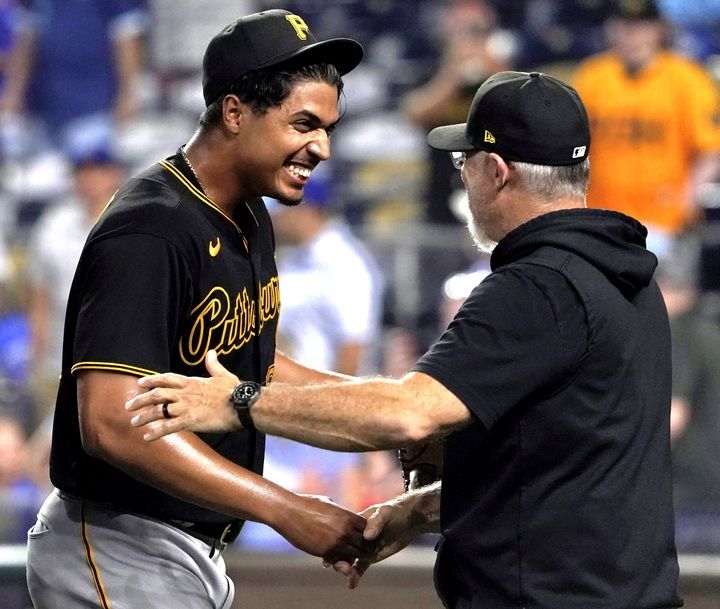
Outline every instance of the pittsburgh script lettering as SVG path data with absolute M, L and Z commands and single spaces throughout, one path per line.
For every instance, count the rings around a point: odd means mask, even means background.
M 215 349 L 218 354 L 227 354 L 244 346 L 255 336 L 256 315 L 259 308 L 259 316 L 258 333 L 262 332 L 267 322 L 276 318 L 279 312 L 280 300 L 278 281 L 277 277 L 273 277 L 264 285 L 258 285 L 259 304 L 252 300 L 246 287 L 232 299 L 224 288 L 215 286 L 192 311 L 189 332 L 181 338 L 179 347 L 181 360 L 189 365 L 196 365 L 202 362 L 208 350 Z

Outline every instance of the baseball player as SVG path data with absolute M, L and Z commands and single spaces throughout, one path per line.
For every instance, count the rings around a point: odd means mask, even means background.
M 357 576 L 371 563 L 401 549 L 417 532 L 441 531 L 435 575 L 437 589 L 447 608 L 622 609 L 630 607 L 670 608 L 681 605 L 677 592 L 678 567 L 674 543 L 669 430 L 670 402 L 670 336 L 666 310 L 653 274 L 658 260 L 645 247 L 646 229 L 637 221 L 620 213 L 584 208 L 589 169 L 590 132 L 586 111 L 575 90 L 558 80 L 540 73 L 501 72 L 490 77 L 476 92 L 466 123 L 439 127 L 429 133 L 430 146 L 450 152 L 467 188 L 472 231 L 478 244 L 492 250 L 491 273 L 478 284 L 442 336 L 403 379 L 362 379 L 306 386 L 273 383 L 252 403 L 235 407 L 229 397 L 246 384 L 208 355 L 209 379 L 165 374 L 138 381 L 147 392 L 131 399 L 126 407 L 138 413 L 132 423 L 147 426 L 148 441 L 179 429 L 210 430 L 252 428 L 338 450 L 375 450 L 444 439 L 442 482 L 431 483 L 370 510 L 365 538 L 377 540 L 377 548 L 353 568 L 347 562 L 335 565 L 357 584 Z M 161 404 L 168 404 L 169 420 L 162 416 Z M 422 450 L 406 454 L 424 460 Z
M 203 62 L 203 92 L 207 106 L 194 137 L 175 154 L 132 179 L 119 189 L 88 236 L 71 289 L 66 320 L 61 382 L 55 412 L 50 476 L 56 488 L 42 507 L 28 538 L 28 586 L 36 609 L 99 608 L 229 608 L 235 591 L 225 572 L 222 550 L 236 538 L 246 518 L 270 525 L 298 548 L 329 559 L 352 558 L 361 546 L 365 519 L 329 502 L 289 492 L 261 477 L 264 436 L 252 430 L 197 436 L 191 432 L 150 446 L 131 430 L 124 402 L 136 392 L 137 377 L 168 369 L 187 374 L 201 373 L 206 352 L 213 348 L 228 368 L 261 385 L 273 378 L 276 328 L 280 304 L 272 227 L 260 195 L 269 195 L 289 205 L 299 204 L 313 169 L 330 155 L 328 135 L 339 118 L 338 101 L 343 85 L 341 77 L 360 63 L 363 48 L 350 38 L 317 41 L 302 18 L 283 10 L 272 10 L 239 19 L 210 40 Z

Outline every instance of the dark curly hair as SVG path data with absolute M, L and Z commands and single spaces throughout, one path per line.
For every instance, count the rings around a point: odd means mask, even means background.
M 215 125 L 219 122 L 222 115 L 222 104 L 226 94 L 236 94 L 242 102 L 249 105 L 256 116 L 260 116 L 266 113 L 270 108 L 280 106 L 285 99 L 289 96 L 297 84 L 308 81 L 322 82 L 337 87 L 339 100 L 343 90 L 343 81 L 337 69 L 331 64 L 323 63 L 299 66 L 295 68 L 289 67 L 279 70 L 275 68 L 254 71 L 244 75 L 206 108 L 200 117 L 199 122 L 200 127 L 210 127 Z

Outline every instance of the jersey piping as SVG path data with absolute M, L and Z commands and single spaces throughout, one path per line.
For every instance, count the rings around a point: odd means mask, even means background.
M 174 166 L 164 161 L 160 161 L 160 165 L 171 173 L 199 199 L 214 210 L 219 213 L 231 223 L 242 236 L 242 231 L 233 219 L 229 216 L 216 204 L 210 199 L 190 181 Z M 259 224 L 258 219 L 246 201 L 244 204 L 252 216 L 257 227 Z M 243 243 L 248 250 L 248 244 L 243 235 Z
M 85 551 L 86 559 L 89 567 L 102 609 L 112 609 L 102 579 L 99 568 L 95 559 L 92 545 L 87 528 L 87 518 L 86 516 L 88 503 L 83 502 L 81 511 L 82 525 L 82 540 Z
M 137 376 L 145 376 L 157 374 L 159 373 L 156 371 L 150 370 L 125 364 L 112 362 L 102 362 L 87 361 L 83 362 L 79 362 L 72 366 L 71 373 L 74 374 L 79 370 L 85 370 L 89 369 L 96 370 L 105 370 L 128 373 Z

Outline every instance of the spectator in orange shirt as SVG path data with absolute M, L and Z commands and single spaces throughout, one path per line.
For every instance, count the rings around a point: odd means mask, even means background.
M 717 87 L 699 64 L 668 50 L 669 29 L 653 0 L 616 0 L 606 27 L 611 48 L 584 61 L 576 74 L 574 84 L 586 106 L 591 122 L 593 176 L 588 193 L 588 206 L 621 211 L 642 221 L 650 230 L 649 246 L 662 250 L 671 238 L 700 217 L 697 202 L 697 186 L 717 178 L 720 165 L 720 104 Z

